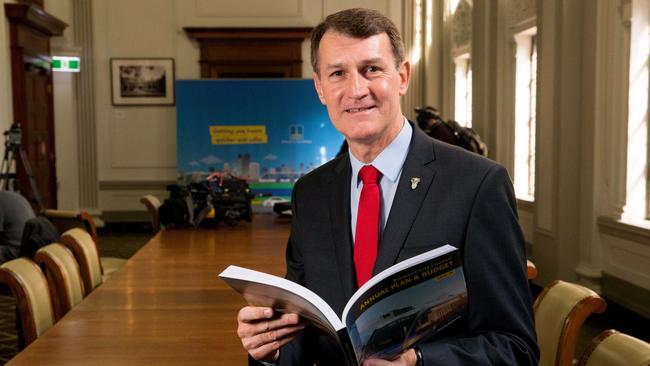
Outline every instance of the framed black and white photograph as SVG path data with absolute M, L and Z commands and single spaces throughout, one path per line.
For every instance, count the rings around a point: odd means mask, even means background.
M 111 66 L 112 105 L 175 105 L 174 77 L 174 60 L 170 58 L 112 58 Z

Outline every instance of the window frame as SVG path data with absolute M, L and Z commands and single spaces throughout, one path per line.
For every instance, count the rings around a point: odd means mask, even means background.
M 454 58 L 454 120 L 464 127 L 472 127 L 472 80 L 471 57 L 469 53 L 464 53 Z M 462 86 L 462 96 L 460 92 L 459 86 Z M 462 112 L 462 118 L 459 112 Z M 458 76 L 462 74 L 462 78 Z
M 515 129 L 514 138 L 514 166 L 513 173 L 516 199 L 531 203 L 535 201 L 535 184 L 536 164 L 537 114 L 538 75 L 537 32 L 537 27 L 531 27 L 513 35 L 516 50 L 515 69 L 515 88 L 514 99 L 515 114 L 514 125 Z M 519 136 L 526 134 L 526 141 L 524 146 L 520 149 Z M 519 160 L 522 155 L 520 151 L 524 149 L 526 157 L 524 161 Z M 525 171 L 526 178 L 521 179 L 522 171 Z M 521 103 L 526 103 L 523 109 Z

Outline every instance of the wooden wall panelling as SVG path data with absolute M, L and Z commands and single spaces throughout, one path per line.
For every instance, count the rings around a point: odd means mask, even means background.
M 301 47 L 304 40 L 311 33 L 311 28 L 198 28 L 186 27 L 185 30 L 189 37 L 197 40 L 200 45 L 201 78 L 236 77 L 261 77 L 300 78 L 302 74 L 302 64 Z

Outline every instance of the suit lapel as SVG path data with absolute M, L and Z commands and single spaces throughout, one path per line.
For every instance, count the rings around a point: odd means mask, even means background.
M 329 208 L 330 212 L 331 230 L 334 241 L 338 269 L 340 274 L 341 284 L 345 301 L 350 298 L 356 289 L 356 280 L 353 259 L 353 248 L 351 236 L 350 191 L 351 169 L 349 158 L 346 156 L 338 164 L 335 169 L 336 175 L 332 180 L 330 186 Z
M 405 161 L 388 219 L 379 245 L 378 256 L 374 266 L 373 275 L 377 274 L 395 263 L 424 200 L 435 175 L 435 170 L 432 163 L 435 159 L 433 145 L 430 139 L 413 124 L 413 135 L 407 157 Z M 411 178 L 419 178 L 419 184 L 412 190 Z

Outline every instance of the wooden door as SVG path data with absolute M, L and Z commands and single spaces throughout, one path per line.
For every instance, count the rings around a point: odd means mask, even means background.
M 27 114 L 22 127 L 23 135 L 22 142 L 28 158 L 36 185 L 41 197 L 44 208 L 56 208 L 56 177 L 55 160 L 52 94 L 52 86 L 50 70 L 26 62 L 25 67 L 25 93 L 24 97 Z M 32 198 L 31 188 L 25 193 Z
M 43 208 L 38 205 L 22 160 L 18 158 L 18 174 L 21 191 L 36 209 L 57 208 L 56 196 L 57 194 L 55 160 L 52 81 L 50 64 L 50 37 L 61 36 L 66 24 L 42 10 L 42 1 L 27 1 L 26 3 L 12 4 L 4 4 L 5 14 L 9 21 L 11 59 L 13 110 L 14 122 L 20 123 L 22 132 L 22 146 L 30 166 L 34 181 L 42 200 Z

